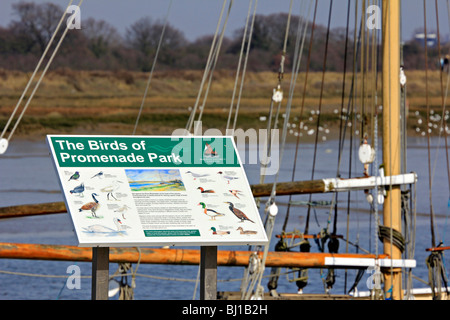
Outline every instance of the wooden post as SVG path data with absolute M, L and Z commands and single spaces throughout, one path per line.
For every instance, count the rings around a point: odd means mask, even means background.
M 217 300 L 217 246 L 201 246 L 200 267 L 200 300 Z
M 400 117 L 400 0 L 383 0 L 383 22 L 384 26 L 383 35 L 383 160 L 385 176 L 396 175 L 401 174 Z M 388 186 L 386 198 L 384 202 L 383 222 L 385 226 L 401 232 L 401 190 L 400 186 Z M 385 291 L 388 298 L 399 300 L 403 299 L 403 294 L 400 269 L 385 270 Z M 389 255 L 393 259 L 401 259 L 402 253 L 395 245 L 391 244 L 390 239 L 384 239 L 384 253 Z
M 109 247 L 92 247 L 92 285 L 91 300 L 108 300 L 109 276 Z

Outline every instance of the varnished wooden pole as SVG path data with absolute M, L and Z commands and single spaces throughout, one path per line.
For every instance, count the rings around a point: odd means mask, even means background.
M 383 116 L 383 163 L 386 176 L 401 174 L 401 165 L 400 124 L 400 0 L 383 0 Z M 385 226 L 397 231 L 401 232 L 401 190 L 400 186 L 392 186 L 388 188 L 383 209 L 383 222 Z M 398 300 L 403 298 L 401 269 L 393 269 L 385 271 L 385 289 L 386 297 Z M 389 255 L 394 259 L 401 259 L 402 253 L 389 239 L 384 239 L 384 253 Z
M 92 261 L 92 249 L 73 246 L 32 244 L 10 243 L 0 243 L 0 258 L 5 259 L 20 259 L 41 260 L 64 261 L 79 261 L 88 262 Z M 109 261 L 113 263 L 126 262 L 146 264 L 189 265 L 199 265 L 200 261 L 200 251 L 191 249 L 177 249 L 141 248 L 140 252 L 134 248 L 110 248 L 109 257 Z M 377 256 L 370 254 L 338 254 L 316 253 L 288 252 L 269 252 L 266 261 L 266 267 L 286 267 L 321 268 L 326 267 L 325 259 L 328 257 L 350 259 L 373 259 Z M 244 251 L 239 251 L 217 250 L 217 266 L 248 266 L 250 256 L 254 252 Z M 377 258 L 383 259 L 387 257 L 386 255 L 381 255 Z M 258 254 L 262 257 L 262 252 Z

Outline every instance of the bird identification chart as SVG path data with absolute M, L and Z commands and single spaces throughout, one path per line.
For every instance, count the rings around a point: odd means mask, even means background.
M 265 244 L 268 240 L 245 173 L 232 137 L 112 136 L 48 135 L 47 139 L 68 211 L 71 216 L 79 246 L 89 247 L 100 246 L 110 246 L 121 247 L 163 245 L 248 245 Z

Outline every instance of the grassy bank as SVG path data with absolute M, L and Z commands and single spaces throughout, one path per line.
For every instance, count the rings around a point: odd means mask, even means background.
M 133 130 L 146 86 L 148 74 L 123 71 L 116 72 L 57 70 L 47 74 L 16 132 L 20 136 L 41 136 L 48 133 L 107 134 L 131 134 Z M 195 105 L 203 73 L 198 71 L 155 72 L 138 128 L 137 134 L 170 134 L 175 128 L 184 128 L 189 116 L 189 108 Z M 239 128 L 265 128 L 268 124 L 259 118 L 268 116 L 273 87 L 277 84 L 277 74 L 269 72 L 247 74 L 240 105 L 239 115 L 237 124 Z M 203 129 L 212 128 L 225 129 L 235 82 L 235 71 L 217 70 L 214 75 L 203 116 Z M 31 74 L 0 70 L 0 128 L 4 127 L 23 91 Z M 321 126 L 336 128 L 339 124 L 342 99 L 342 74 L 327 72 L 322 100 Z M 426 117 L 426 107 L 424 73 L 419 71 L 410 71 L 408 75 L 409 126 L 412 134 L 421 134 L 425 125 L 417 133 L 415 128 L 420 128 L 420 120 Z M 302 118 L 306 126 L 316 127 L 321 84 L 322 73 L 311 73 L 308 78 L 307 89 Z M 365 113 L 367 128 L 371 127 L 369 119 L 374 109 L 373 96 L 361 93 L 362 82 L 358 81 L 356 87 L 356 113 Z M 441 114 L 440 76 L 438 72 L 430 74 L 429 87 L 429 104 L 435 114 Z M 292 108 L 292 123 L 298 123 L 300 118 L 304 83 L 304 74 L 300 74 L 297 83 Z M 283 83 L 285 97 L 281 112 L 284 112 L 289 90 L 290 75 L 286 73 Z M 348 93 L 351 86 L 351 76 L 347 76 L 346 89 Z M 373 88 L 373 83 L 369 80 L 364 83 L 366 88 Z M 351 106 L 345 98 L 344 107 Z

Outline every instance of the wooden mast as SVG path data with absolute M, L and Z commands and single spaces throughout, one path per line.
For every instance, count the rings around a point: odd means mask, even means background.
M 400 0 L 383 0 L 383 94 L 383 163 L 386 176 L 393 175 L 401 174 L 400 119 L 400 81 L 399 77 L 400 73 Z M 401 190 L 400 186 L 391 186 L 387 188 L 387 194 L 384 202 L 383 221 L 385 226 L 401 232 Z M 386 298 L 390 299 L 399 300 L 403 298 L 403 294 L 401 276 L 401 270 L 397 268 L 384 271 L 385 281 L 385 290 Z M 389 255 L 393 259 L 402 259 L 402 253 L 388 238 L 383 240 L 384 248 L 384 253 Z

